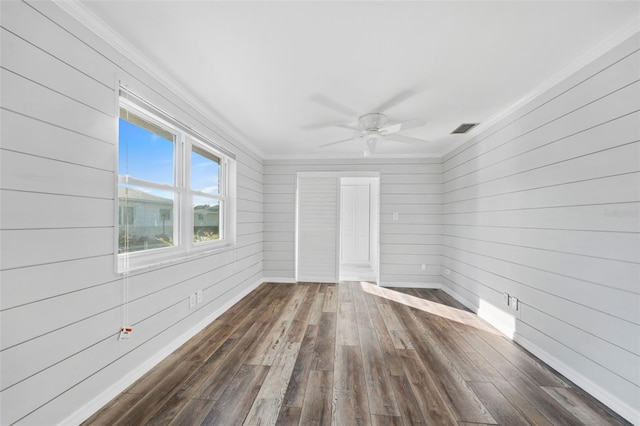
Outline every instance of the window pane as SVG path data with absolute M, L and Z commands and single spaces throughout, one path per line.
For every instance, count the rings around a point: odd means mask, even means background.
M 191 188 L 197 191 L 216 195 L 220 194 L 219 186 L 220 180 L 220 158 L 210 153 L 205 150 L 194 145 L 192 148 L 191 159 Z
M 134 186 L 119 185 L 118 189 L 119 195 L 119 210 L 120 214 L 119 227 L 119 253 L 134 252 L 143 250 L 173 246 L 174 216 L 173 212 L 174 196 L 172 192 Z
M 175 135 L 121 108 L 119 123 L 119 175 L 128 175 L 145 180 L 165 184 L 174 185 L 174 147 Z
M 198 243 L 206 241 L 219 240 L 220 236 L 219 229 L 220 231 L 220 202 L 217 200 L 211 199 L 204 197 L 194 197 L 193 212 L 194 234 L 194 243 Z

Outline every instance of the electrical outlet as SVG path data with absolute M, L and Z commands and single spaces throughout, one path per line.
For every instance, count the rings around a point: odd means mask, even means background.
M 519 309 L 519 302 L 517 298 L 513 296 L 510 296 L 510 304 L 511 308 L 515 311 L 518 311 Z
M 426 264 L 422 264 L 421 267 L 422 271 L 426 271 L 427 270 L 427 266 Z
M 398 221 L 399 219 L 399 213 L 397 212 L 393 212 L 392 217 L 394 221 Z
M 506 293 L 503 293 L 503 300 L 505 305 L 508 306 L 510 301 L 510 297 L 508 293 L 504 292 Z
M 198 304 L 202 303 L 203 299 L 203 292 L 202 290 L 198 290 L 196 293 L 196 300 Z
M 196 294 L 194 293 L 189 296 L 189 308 L 191 308 L 195 307 L 196 303 Z

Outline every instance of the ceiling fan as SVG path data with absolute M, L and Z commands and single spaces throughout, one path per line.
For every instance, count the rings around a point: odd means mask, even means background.
M 377 142 L 384 139 L 404 143 L 424 143 L 428 141 L 398 134 L 401 131 L 422 126 L 427 124 L 419 120 L 399 121 L 392 121 L 386 114 L 379 112 L 374 112 L 359 116 L 356 124 L 348 123 L 333 123 L 305 126 L 308 129 L 326 127 L 340 127 L 349 129 L 357 132 L 355 136 L 321 145 L 323 147 L 354 141 L 355 142 L 364 142 L 364 156 L 368 156 L 375 153 Z M 324 106 L 339 112 L 345 115 L 352 117 L 357 115 L 354 111 L 322 95 L 313 95 L 312 100 Z M 376 111 L 385 111 L 415 94 L 413 91 L 406 90 L 396 95 L 378 107 Z

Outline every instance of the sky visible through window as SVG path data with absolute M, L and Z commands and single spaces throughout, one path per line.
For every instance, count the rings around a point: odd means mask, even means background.
M 175 185 L 174 178 L 174 142 L 156 133 L 120 118 L 119 123 L 119 162 L 118 166 L 120 175 L 129 175 L 133 177 L 162 184 Z M 211 159 L 192 151 L 191 156 L 191 187 L 195 190 L 212 194 L 218 194 L 219 174 L 219 164 Z M 145 192 L 160 196 L 160 192 L 148 187 Z
M 192 151 L 191 156 L 191 188 L 198 191 L 210 194 L 219 195 L 219 162 L 217 162 L 213 159 L 202 155 L 198 152 Z

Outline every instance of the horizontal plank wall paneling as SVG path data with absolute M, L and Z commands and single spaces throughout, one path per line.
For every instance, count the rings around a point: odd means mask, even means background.
M 197 109 L 185 102 L 56 6 L 53 2 L 1 2 L 2 93 L 0 146 L 2 214 L 0 224 L 1 280 L 0 315 L 1 333 L 0 424 L 56 424 L 69 418 L 80 408 L 107 402 L 120 388 L 181 341 L 261 281 L 263 253 L 263 162 L 252 151 L 226 134 Z M 182 121 L 222 144 L 237 156 L 237 245 L 209 254 L 133 273 L 129 279 L 129 323 L 134 330 L 130 341 L 117 341 L 123 313 L 123 278 L 115 273 L 114 225 L 117 128 L 115 78 L 122 78 L 134 89 Z M 203 289 L 203 302 L 190 310 L 188 296 Z M 81 413 L 75 414 L 74 421 L 83 420 Z
M 640 422 L 640 52 L 640 36 L 636 34 L 574 75 L 443 158 L 442 233 L 443 284 L 448 291 L 484 312 L 494 312 L 494 320 L 514 317 L 513 330 L 515 339 L 631 421 Z M 520 310 L 515 311 L 504 303 L 503 292 L 518 297 Z
M 332 283 L 337 281 L 339 265 L 337 253 L 338 247 L 338 238 L 337 234 L 339 214 L 338 209 L 338 203 L 340 180 L 335 177 L 309 178 L 298 177 L 298 230 L 299 234 L 298 245 L 298 280 L 305 282 L 323 282 Z M 288 221 L 295 220 L 291 215 Z
M 441 206 L 441 164 L 439 159 L 377 159 L 358 158 L 335 160 L 266 160 L 264 166 L 265 254 L 264 273 L 266 277 L 290 280 L 295 279 L 295 232 L 296 172 L 380 172 L 380 282 L 384 285 L 415 284 L 439 284 L 440 279 L 442 229 Z M 393 221 L 393 213 L 398 213 L 398 221 Z M 427 270 L 423 271 L 420 266 L 427 263 Z

